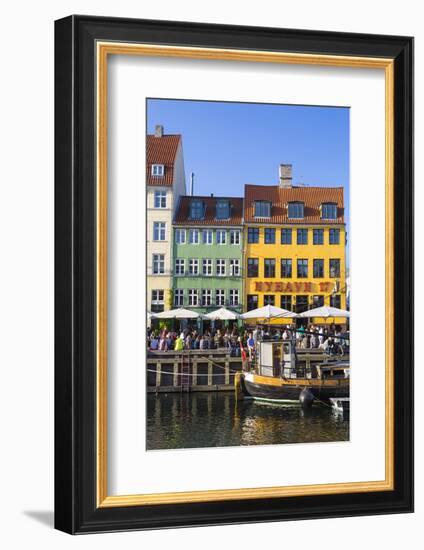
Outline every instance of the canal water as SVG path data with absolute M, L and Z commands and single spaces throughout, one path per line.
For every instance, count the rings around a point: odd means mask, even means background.
M 314 405 L 309 411 L 303 411 L 298 405 L 288 406 L 275 405 L 243 400 L 236 400 L 233 392 L 200 392 L 192 393 L 147 394 L 147 450 L 255 445 L 347 441 L 349 437 L 349 420 L 335 413 L 328 407 Z

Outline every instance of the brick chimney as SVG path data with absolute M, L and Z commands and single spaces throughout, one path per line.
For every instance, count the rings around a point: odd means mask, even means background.
M 279 169 L 279 187 L 284 188 L 291 188 L 292 186 L 292 164 L 280 164 Z
M 164 129 L 162 125 L 156 125 L 155 128 L 155 137 L 163 137 L 164 131 Z

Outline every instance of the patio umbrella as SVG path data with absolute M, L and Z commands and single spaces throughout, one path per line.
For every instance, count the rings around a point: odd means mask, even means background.
M 161 312 L 153 315 L 155 319 L 196 319 L 202 316 L 198 313 L 184 308 L 177 308 L 175 309 Z
M 224 307 L 221 308 L 204 315 L 203 317 L 204 319 L 213 320 L 234 320 L 239 319 L 240 315 L 232 311 L 227 309 Z
M 289 317 L 293 318 L 297 317 L 297 314 L 287 310 L 275 306 L 269 305 L 264 306 L 264 307 L 249 311 L 239 316 L 243 319 L 265 319 Z
M 349 311 L 327 306 L 323 306 L 321 307 L 315 308 L 301 313 L 300 316 L 304 318 L 319 317 L 327 318 L 330 317 L 343 317 L 347 318 L 351 316 Z

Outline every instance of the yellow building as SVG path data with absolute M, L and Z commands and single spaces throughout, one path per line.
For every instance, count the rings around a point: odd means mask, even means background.
M 244 223 L 244 262 L 244 304 L 247 311 L 269 304 L 300 313 L 306 310 L 325 305 L 346 309 L 346 233 L 344 219 L 343 187 L 298 187 L 292 186 L 291 165 L 280 165 L 280 185 L 271 186 L 245 185 Z M 314 318 L 310 320 L 315 324 L 346 323 L 344 318 Z

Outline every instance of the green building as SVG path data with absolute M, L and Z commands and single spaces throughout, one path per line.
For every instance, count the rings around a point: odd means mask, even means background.
M 242 271 L 243 233 L 242 228 L 243 198 L 219 197 L 182 196 L 180 200 L 174 220 L 173 233 L 173 299 L 174 307 L 185 307 L 201 313 L 207 313 L 221 307 L 225 307 L 237 312 L 243 312 L 243 277 Z

